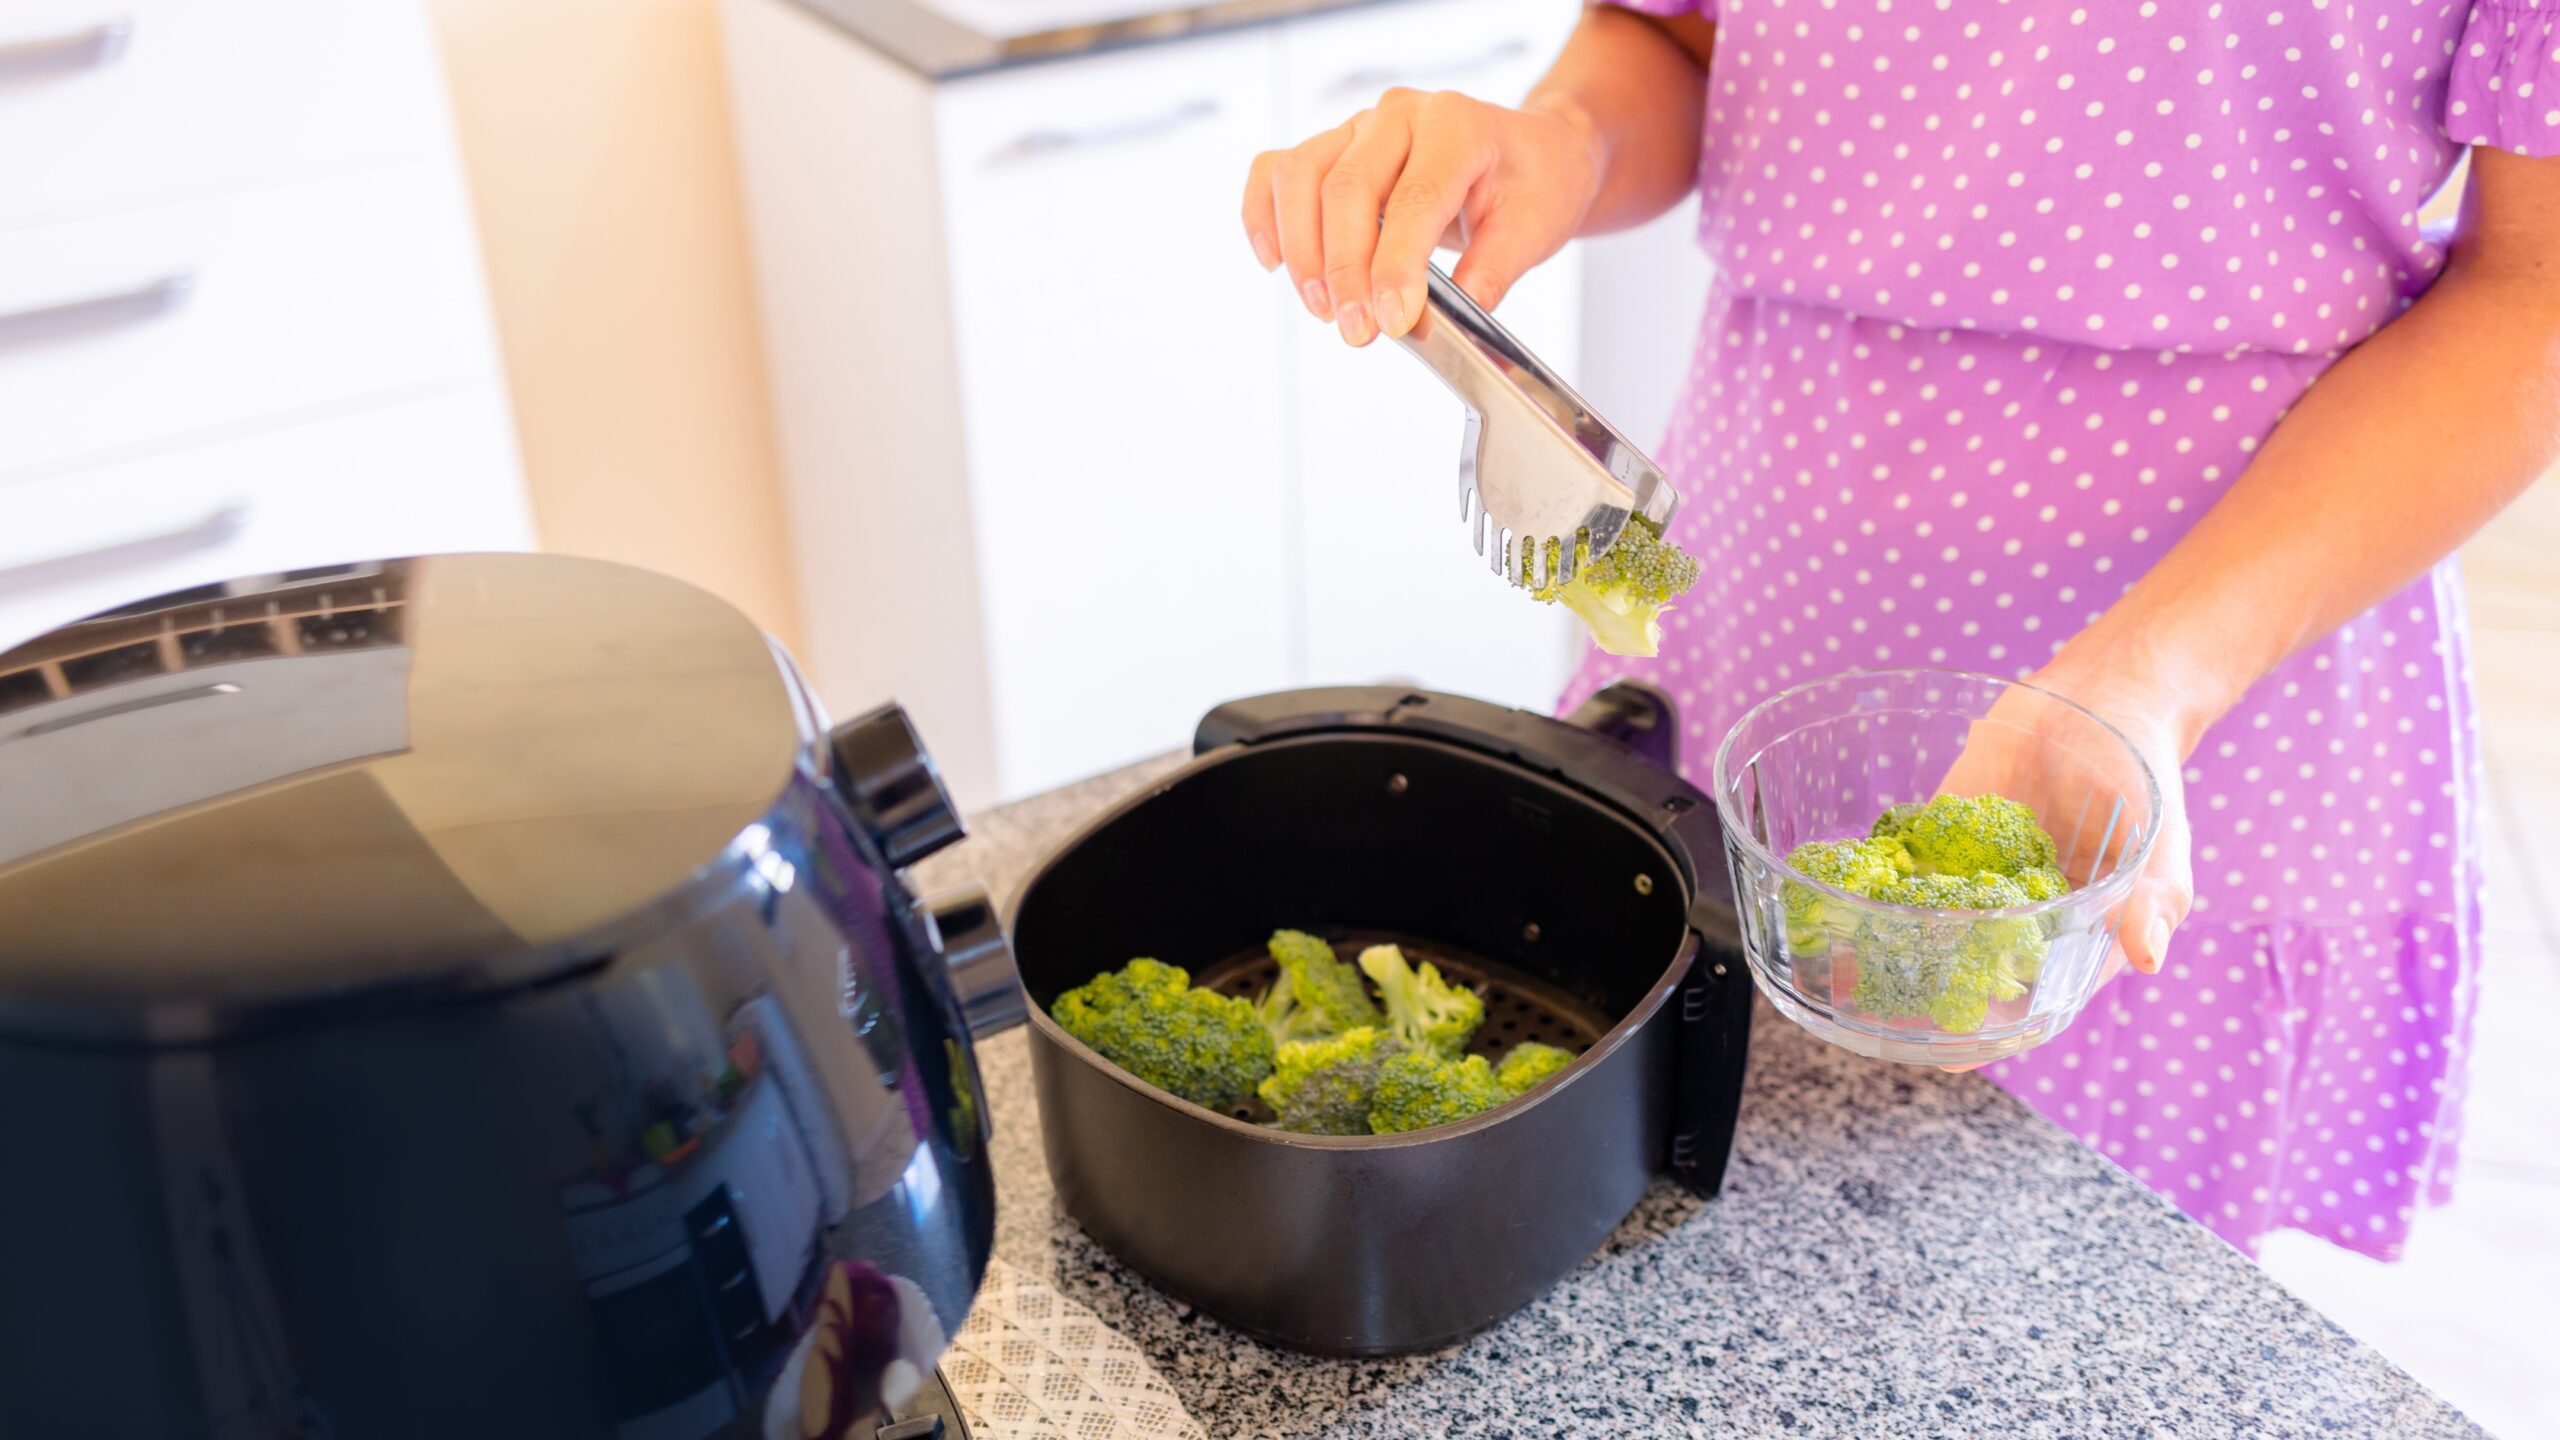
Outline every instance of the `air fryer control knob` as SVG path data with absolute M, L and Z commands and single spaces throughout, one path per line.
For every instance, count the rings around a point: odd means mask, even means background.
M 834 784 L 859 822 L 894 868 L 910 866 L 961 838 L 965 832 L 956 809 L 908 716 L 894 701 L 837 726 L 829 735 Z
M 967 1027 L 973 1036 L 983 1036 L 1022 1022 L 1027 1012 L 1015 962 L 991 897 L 982 885 L 972 884 L 928 897 L 920 903 L 946 966 Z

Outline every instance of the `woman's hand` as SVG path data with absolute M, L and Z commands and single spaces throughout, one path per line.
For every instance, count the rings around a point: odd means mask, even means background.
M 2127 966 L 2152 974 L 2162 969 L 2172 934 L 2192 907 L 2191 835 L 2184 798 L 2183 764 L 2204 724 L 2201 714 L 2175 687 L 2138 679 L 2129 668 L 2074 656 L 2068 647 L 2048 668 L 2027 677 L 2026 683 L 2071 700 L 2112 724 L 2139 754 L 2160 789 L 2157 834 L 2150 854 L 2126 901 L 2100 984 L 2110 982 Z M 2087 752 L 2092 737 L 2085 720 L 2063 720 L 2054 707 L 2015 691 L 1993 708 L 1991 717 L 2009 723 L 1977 726 L 1938 789 L 1955 795 L 2000 794 L 2030 807 L 2053 834 L 2067 876 L 2076 884 L 2109 871 L 2128 842 L 2138 817 L 2117 818 L 2086 800 L 2093 777 L 2083 766 L 2057 770 L 2047 762 L 2057 750 Z M 1970 1064 L 1940 1067 L 1959 1071 L 1981 1068 Z
M 2056 664 L 2028 678 L 2028 682 L 2072 700 L 2116 726 L 2149 768 L 2161 794 L 2157 833 L 2151 855 L 2126 902 L 2116 952 L 2109 959 L 2108 980 L 2127 963 L 2144 974 L 2161 970 L 2174 931 L 2186 918 L 2193 904 L 2191 836 L 2184 795 L 2184 765 L 2201 725 L 2189 720 L 2186 702 L 2169 690 L 2126 676 L 2087 673 L 2058 656 Z M 2076 841 L 2083 855 L 2105 843 L 2100 816 L 2086 817 L 2083 835 L 2055 835 L 2067 851 Z
M 2205 722 L 2178 687 L 2146 680 L 2134 667 L 2075 656 L 2068 647 L 2051 665 L 2025 679 L 2027 684 L 2063 696 L 2112 724 L 2140 755 L 2160 789 L 2160 804 L 2153 850 L 2128 897 L 2105 979 L 2111 979 L 2128 963 L 2145 974 L 2160 971 L 2173 933 L 2192 907 L 2191 839 L 2184 798 L 2183 766 Z M 1979 726 L 1939 787 L 1943 792 L 1967 795 L 1997 793 L 2030 806 L 2054 836 L 2067 876 L 2077 885 L 2112 867 L 2141 817 L 2110 817 L 2112 806 L 2092 805 L 2087 797 L 2095 777 L 2082 765 L 2057 770 L 2047 762 L 2053 754 L 2090 751 L 2090 727 L 2019 691 L 1994 707 L 1991 718 L 2007 723 Z
M 1578 232 L 1602 188 L 1603 149 L 1590 119 L 1578 105 L 1553 93 L 1514 110 L 1449 92 L 1424 93 L 1402 88 L 1388 91 L 1373 108 L 1292 148 L 1259 154 L 1250 166 L 1242 219 L 1255 255 L 1267 271 L 1286 263 L 1294 287 L 1311 314 L 1333 322 L 1353 346 L 1403 334 L 1422 314 L 1427 263 L 1436 244 L 1464 250 L 1452 280 L 1489 310 L 1527 269 L 1551 256 Z

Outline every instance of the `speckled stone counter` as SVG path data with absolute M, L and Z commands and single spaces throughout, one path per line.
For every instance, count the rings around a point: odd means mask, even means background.
M 996 1131 L 1001 1257 L 1035 1273 L 1139 1345 L 1211 1437 L 1853 1436 L 1865 1440 L 1959 1437 L 2477 1437 L 2487 1433 L 2128 1177 L 1982 1079 L 1869 1062 L 1821 1044 L 1762 1006 L 1739 1136 L 1723 1194 L 1705 1203 L 1660 1182 L 1601 1250 L 1542 1299 L 1484 1334 L 1442 1352 L 1384 1361 L 1324 1360 L 1270 1348 L 1166 1296 L 1093 1244 L 1052 1203 L 1024 1037 L 1008 1033 L 980 1048 Z M 981 817 L 971 840 L 933 860 L 922 877 L 930 887 L 981 877 L 1003 899 L 1036 860 L 1100 809 L 1172 768 L 1168 758 Z

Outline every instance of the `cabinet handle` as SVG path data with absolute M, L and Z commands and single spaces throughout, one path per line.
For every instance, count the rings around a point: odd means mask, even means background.
M 1046 129 L 1026 132 L 992 153 L 987 162 L 990 166 L 1037 158 L 1069 150 L 1138 139 L 1177 130 L 1218 115 L 1221 107 L 1214 98 L 1201 97 L 1186 101 L 1159 114 L 1077 130 Z
M 20 738 L 31 738 L 67 730 L 93 721 L 196 700 L 238 694 L 243 687 L 235 683 L 223 682 L 201 685 L 181 690 L 101 706 L 74 716 L 43 721 L 25 727 L 20 733 Z
M 124 533 L 69 548 L 14 557 L 0 554 L 0 577 L 27 577 L 33 572 L 74 564 L 83 560 L 116 558 L 132 552 L 160 553 L 219 544 L 236 534 L 248 515 L 248 502 L 234 499 L 177 525 Z
M 1530 46 L 1524 37 L 1511 37 L 1473 56 L 1401 67 L 1376 67 L 1350 70 L 1324 91 L 1328 99 L 1354 95 L 1373 96 L 1399 85 L 1413 85 L 1426 81 L 1448 81 L 1472 74 L 1527 54 Z
M 118 60 L 128 46 L 135 24 L 131 16 L 119 16 L 79 29 L 18 41 L 0 41 L 0 80 L 11 80 L 86 69 L 101 68 Z
M 126 289 L 0 313 L 0 345 L 48 339 L 68 334 L 148 320 L 179 306 L 192 290 L 196 281 L 192 273 L 178 272 Z

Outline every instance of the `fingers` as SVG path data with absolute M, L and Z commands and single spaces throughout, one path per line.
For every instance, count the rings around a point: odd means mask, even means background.
M 1241 218 L 1256 259 L 1268 273 L 1281 264 L 1275 211 L 1271 189 L 1271 173 L 1277 152 L 1264 152 L 1255 156 L 1250 166 L 1244 195 Z
M 1497 159 L 1489 132 L 1470 111 L 1479 103 L 1446 91 L 1419 100 L 1408 158 L 1386 199 L 1368 275 L 1377 331 L 1390 338 L 1404 334 L 1421 316 L 1427 284 L 1427 267 L 1434 248 L 1458 227 L 1467 196 Z
M 1324 283 L 1324 248 L 1321 226 L 1320 188 L 1325 175 L 1352 141 L 1354 124 L 1350 121 L 1292 148 L 1257 157 L 1255 168 L 1265 176 L 1261 191 L 1269 206 L 1271 234 L 1290 276 L 1293 289 L 1313 317 L 1330 321 L 1334 315 L 1334 305 Z M 1250 235 L 1258 213 L 1249 194 L 1245 221 Z
M 1451 280 L 1481 307 L 1491 311 L 1523 274 L 1553 253 L 1558 246 L 1549 229 L 1532 223 L 1499 202 L 1477 223 Z
M 1372 257 L 1378 243 L 1380 210 L 1404 169 L 1414 141 L 1409 104 L 1392 92 L 1387 101 L 1355 123 L 1355 136 L 1320 183 L 1324 281 L 1334 302 L 1334 320 L 1345 342 L 1357 347 L 1376 337 L 1370 270 Z

